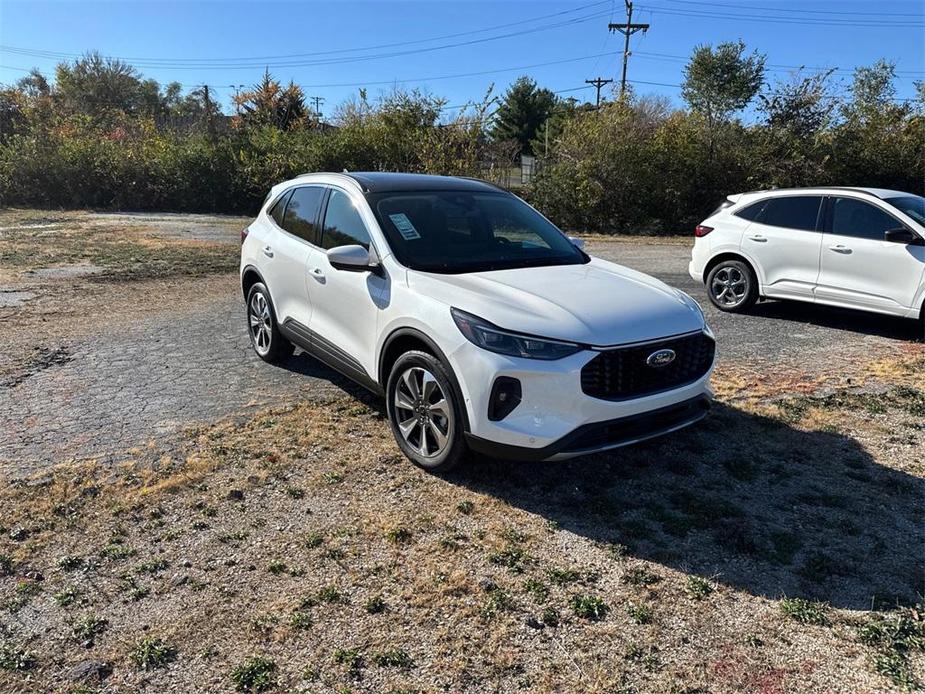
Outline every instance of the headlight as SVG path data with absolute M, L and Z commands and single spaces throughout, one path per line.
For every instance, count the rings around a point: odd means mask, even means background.
M 482 319 L 452 307 L 451 314 L 456 324 L 464 336 L 475 345 L 492 352 L 516 357 L 547 360 L 560 359 L 580 351 L 583 347 L 578 344 L 534 337 L 505 331 Z

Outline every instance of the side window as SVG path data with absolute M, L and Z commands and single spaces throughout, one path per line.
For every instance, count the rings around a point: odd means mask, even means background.
M 876 207 L 866 202 L 852 198 L 839 197 L 833 200 L 831 234 L 876 240 L 884 240 L 884 233 L 888 230 L 903 227 L 901 223 L 890 215 Z
M 303 186 L 294 190 L 285 211 L 282 228 L 290 233 L 314 244 L 318 243 L 318 233 L 317 222 L 320 206 L 325 190 L 319 186 Z
M 370 244 L 370 238 L 364 222 L 347 194 L 335 189 L 331 191 L 325 217 L 322 241 L 322 247 L 326 249 L 347 245 L 360 245 L 368 249 Z
M 291 195 L 291 189 L 280 196 L 269 212 L 270 215 L 278 226 L 282 227 L 283 223 L 283 218 L 286 207 L 286 203 Z
M 755 221 L 767 225 L 800 230 L 815 230 L 822 196 L 791 196 L 785 197 L 773 198 L 767 201 L 759 216 Z
M 766 205 L 767 200 L 761 200 L 746 207 L 734 213 L 738 217 L 751 221 L 757 220 Z M 719 207 L 713 214 L 719 211 Z

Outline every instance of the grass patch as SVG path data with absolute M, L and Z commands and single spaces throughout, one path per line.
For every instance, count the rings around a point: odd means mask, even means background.
M 705 579 L 699 576 L 692 575 L 687 578 L 685 588 L 688 595 L 695 600 L 702 600 L 714 592 L 714 587 L 712 583 Z
M 146 671 L 164 667 L 176 657 L 176 650 L 173 646 L 164 640 L 156 637 L 145 637 L 137 643 L 130 653 L 130 658 L 137 667 Z
M 803 598 L 784 598 L 780 603 L 780 609 L 785 616 L 799 623 L 824 626 L 830 623 L 828 612 L 829 608 L 827 604 L 808 600 Z
M 273 660 L 259 656 L 253 656 L 244 661 L 231 672 L 231 679 L 238 691 L 249 692 L 262 692 L 276 685 L 275 676 L 277 665 Z
M 414 663 L 412 657 L 404 650 L 392 648 L 388 650 L 375 653 L 372 657 L 372 661 L 379 667 L 394 667 L 404 669 L 409 669 L 413 667 Z
M 627 612 L 631 620 L 637 624 L 642 625 L 651 623 L 652 619 L 652 612 L 651 608 L 645 605 L 632 603 L 627 607 Z
M 600 597 L 588 595 L 574 595 L 569 599 L 569 603 L 575 615 L 589 621 L 598 621 L 606 617 L 610 609 L 606 602 Z

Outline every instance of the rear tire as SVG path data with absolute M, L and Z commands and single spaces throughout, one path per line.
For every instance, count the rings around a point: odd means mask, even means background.
M 246 305 L 248 332 L 253 349 L 259 357 L 269 363 L 280 363 L 292 355 L 294 350 L 293 345 L 280 333 L 272 301 L 269 292 L 263 283 L 257 282 L 249 289 Z
M 430 472 L 443 474 L 458 465 L 467 450 L 462 412 L 462 403 L 457 400 L 451 374 L 441 361 L 430 354 L 419 351 L 410 351 L 401 355 L 393 365 L 386 385 L 386 403 L 389 422 L 395 439 L 404 455 L 416 465 Z
M 739 260 L 729 259 L 718 262 L 710 271 L 707 277 L 706 284 L 707 293 L 712 304 L 722 311 L 734 313 L 744 312 L 753 306 L 758 298 L 758 285 L 756 276 L 751 267 L 746 263 Z

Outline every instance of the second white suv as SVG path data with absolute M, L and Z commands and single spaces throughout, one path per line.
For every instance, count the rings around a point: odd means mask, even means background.
M 883 189 L 834 187 L 761 191 L 729 196 L 726 201 L 695 229 L 695 240 L 689 271 L 694 280 L 705 283 L 710 301 L 722 311 L 739 312 L 749 309 L 760 297 L 788 299 L 845 307 L 925 320 L 925 199 L 916 195 Z
M 715 341 L 695 300 L 642 273 L 590 257 L 534 209 L 510 193 L 476 180 L 407 174 L 309 174 L 274 186 L 253 223 L 242 234 L 241 275 L 250 337 L 257 355 L 270 362 L 287 357 L 297 346 L 385 398 L 389 421 L 399 447 L 415 464 L 439 472 L 456 465 L 467 448 L 498 457 L 538 460 L 565 458 L 613 448 L 679 429 L 705 416 L 710 400 L 709 377 L 714 363 Z

